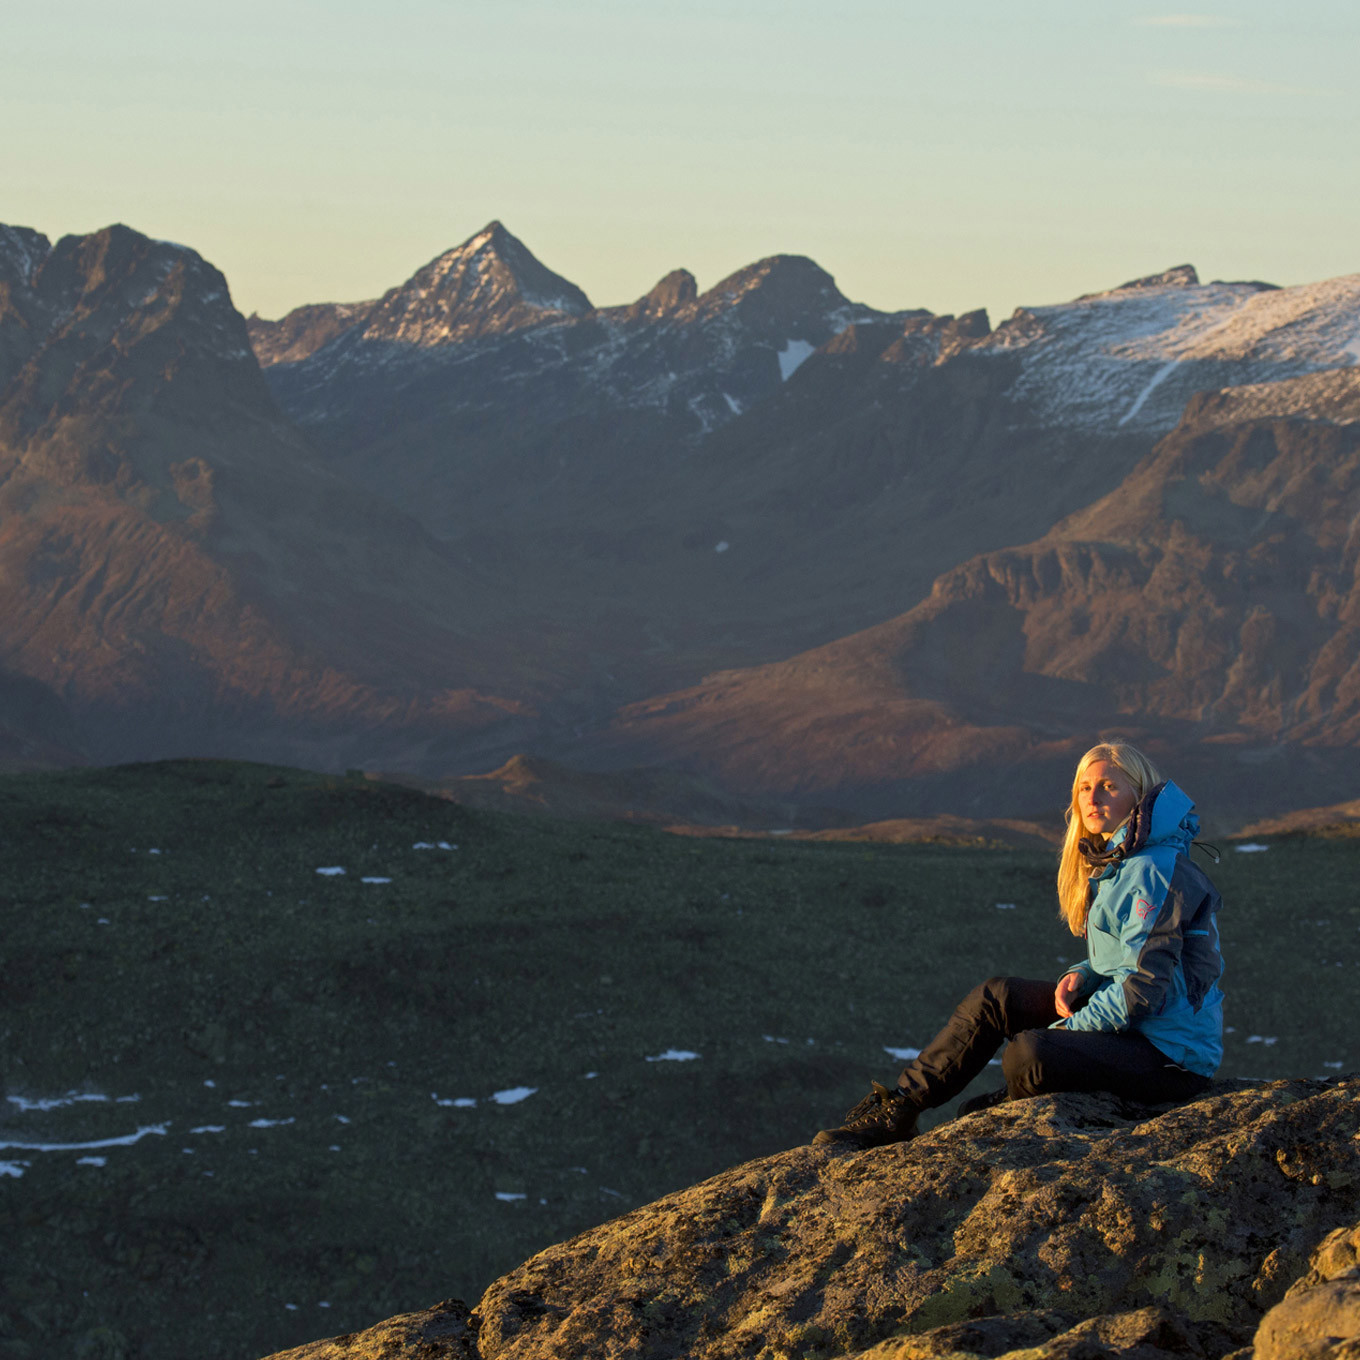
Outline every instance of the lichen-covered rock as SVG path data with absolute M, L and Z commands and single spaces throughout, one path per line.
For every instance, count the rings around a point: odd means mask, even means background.
M 475 1342 L 476 1325 L 463 1301 L 450 1299 L 418 1312 L 396 1316 L 362 1332 L 342 1335 L 279 1353 L 270 1360 L 478 1360 Z
M 479 1360 L 662 1360 L 809 1360 L 836 1357 L 882 1360 L 1011 1356 L 1013 1360 L 1159 1360 L 1164 1356 L 1220 1357 L 1250 1345 L 1258 1323 L 1308 1267 L 1310 1251 L 1329 1231 L 1360 1219 L 1360 1077 L 1328 1082 L 1295 1080 L 1237 1090 L 1225 1084 L 1191 1105 L 1153 1111 L 1104 1095 L 1065 1094 L 1008 1104 L 941 1126 L 913 1142 L 851 1155 L 808 1146 L 746 1164 L 547 1250 L 493 1284 L 474 1310 L 475 1340 L 459 1341 Z M 361 1355 L 425 1355 L 420 1350 L 358 1351 L 358 1337 L 288 1353 L 291 1360 L 354 1360 Z M 1349 1250 L 1328 1238 L 1314 1258 L 1313 1271 L 1329 1269 Z M 1258 1360 L 1283 1360 L 1288 1351 L 1265 1352 L 1257 1341 Z

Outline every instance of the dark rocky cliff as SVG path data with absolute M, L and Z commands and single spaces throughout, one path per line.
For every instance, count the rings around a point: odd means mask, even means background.
M 849 1156 L 807 1146 L 746 1164 L 541 1253 L 493 1284 L 473 1310 L 453 1300 L 370 1329 L 280 1353 L 274 1360 L 437 1359 L 500 1360 L 673 1357 L 851 1360 L 994 1360 L 1160 1360 L 1174 1356 L 1270 1360 L 1360 1355 L 1360 1076 L 1326 1082 L 1222 1083 L 1202 1100 L 1180 1108 L 1149 1110 L 1102 1095 L 1060 1095 L 1007 1105 L 941 1126 L 911 1143 Z

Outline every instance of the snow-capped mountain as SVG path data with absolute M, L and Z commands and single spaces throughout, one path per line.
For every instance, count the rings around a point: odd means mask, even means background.
M 373 306 L 353 334 L 363 342 L 427 349 L 504 334 L 553 319 L 583 315 L 593 309 L 582 290 L 546 268 L 498 222 L 493 222 L 462 245 L 444 253 L 417 272 L 405 285 L 391 290 Z
M 1190 396 L 1200 391 L 1272 381 L 1360 363 L 1360 274 L 1282 290 L 1258 283 L 1199 283 L 1192 266 L 1184 266 L 1061 305 L 1021 309 L 978 346 L 979 353 L 1019 358 L 1019 373 L 1006 394 L 1014 401 L 1030 405 L 1038 422 L 1103 433 L 1126 428 L 1161 435 L 1173 427 Z

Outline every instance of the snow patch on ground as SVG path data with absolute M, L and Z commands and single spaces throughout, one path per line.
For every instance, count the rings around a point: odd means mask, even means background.
M 21 1112 L 38 1111 L 43 1112 L 71 1106 L 79 1103 L 135 1103 L 141 1099 L 140 1095 L 135 1095 L 120 1097 L 114 1102 L 109 1096 L 99 1093 L 82 1093 L 72 1091 L 60 1097 L 29 1099 L 23 1096 L 13 1095 L 7 1097 L 8 1102 L 17 1106 Z
M 648 1056 L 644 1059 L 649 1063 L 667 1061 L 679 1062 L 697 1060 L 702 1056 L 697 1052 L 672 1048 L 669 1048 L 662 1053 L 654 1056 Z
M 921 1052 L 920 1048 L 883 1046 L 883 1051 L 892 1057 L 900 1061 L 911 1061 L 918 1057 Z
M 131 1134 L 99 1140 L 65 1143 L 48 1143 L 0 1141 L 0 1150 L 10 1149 L 47 1152 L 60 1151 L 79 1151 L 131 1145 L 150 1135 L 164 1136 L 168 1132 L 169 1122 L 164 1124 L 143 1126 Z
M 524 1086 L 520 1086 L 492 1093 L 490 1099 L 499 1105 L 509 1105 L 518 1103 L 535 1094 L 538 1089 Z

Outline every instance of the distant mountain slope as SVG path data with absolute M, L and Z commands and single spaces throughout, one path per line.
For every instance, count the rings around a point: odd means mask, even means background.
M 940 576 L 926 600 L 898 618 L 783 663 L 713 675 L 698 687 L 631 706 L 599 740 L 598 756 L 625 750 L 630 761 L 680 763 L 739 792 L 756 788 L 860 808 L 1014 815 L 1030 811 L 1032 795 L 1012 786 L 1019 765 L 1042 771 L 1060 801 L 1063 772 L 1094 731 L 1122 727 L 1186 758 L 1217 799 L 1220 815 L 1249 816 L 1286 798 L 1339 799 L 1354 786 L 1354 749 L 1360 738 L 1360 546 L 1353 527 L 1360 518 L 1360 369 L 1335 383 L 1334 403 L 1300 417 L 1293 383 L 1278 387 L 1282 416 L 1270 417 L 1270 388 L 1211 394 L 1194 399 L 1177 429 L 1112 492 L 1029 545 L 981 555 Z
M 379 727 L 456 732 L 501 722 L 523 705 L 476 689 L 486 663 L 506 677 L 516 666 L 492 661 L 504 639 L 469 647 L 479 609 L 496 617 L 476 579 L 400 512 L 335 480 L 276 405 L 265 385 L 222 276 L 193 252 L 115 227 L 50 246 L 35 234 L 3 236 L 0 324 L 7 367 L 0 388 L 0 665 L 51 689 L 83 721 L 93 756 L 130 757 L 170 751 L 308 749 Z M 533 677 L 521 674 L 517 694 L 533 691 Z
M 375 301 L 306 307 L 275 323 L 240 318 L 221 275 L 192 251 L 118 227 L 52 244 L 27 228 L 0 228 L 0 672 L 45 698 L 4 740 L 101 759 L 212 752 L 450 777 L 485 772 L 520 752 L 573 768 L 687 767 L 747 809 L 791 805 L 819 821 L 944 814 L 1002 820 L 1052 810 L 1077 749 L 1098 729 L 1117 724 L 1211 772 L 1241 819 L 1280 810 L 1251 802 L 1263 783 L 1218 776 L 1241 757 L 1273 771 L 1266 793 L 1300 806 L 1353 796 L 1346 758 L 1359 732 L 1350 526 L 1360 382 L 1360 275 L 1297 288 L 1199 281 L 1189 265 L 1060 305 L 1023 309 L 993 330 L 985 313 L 882 312 L 848 301 L 811 259 L 772 255 L 705 289 L 677 269 L 631 305 L 599 308 L 495 222 Z

